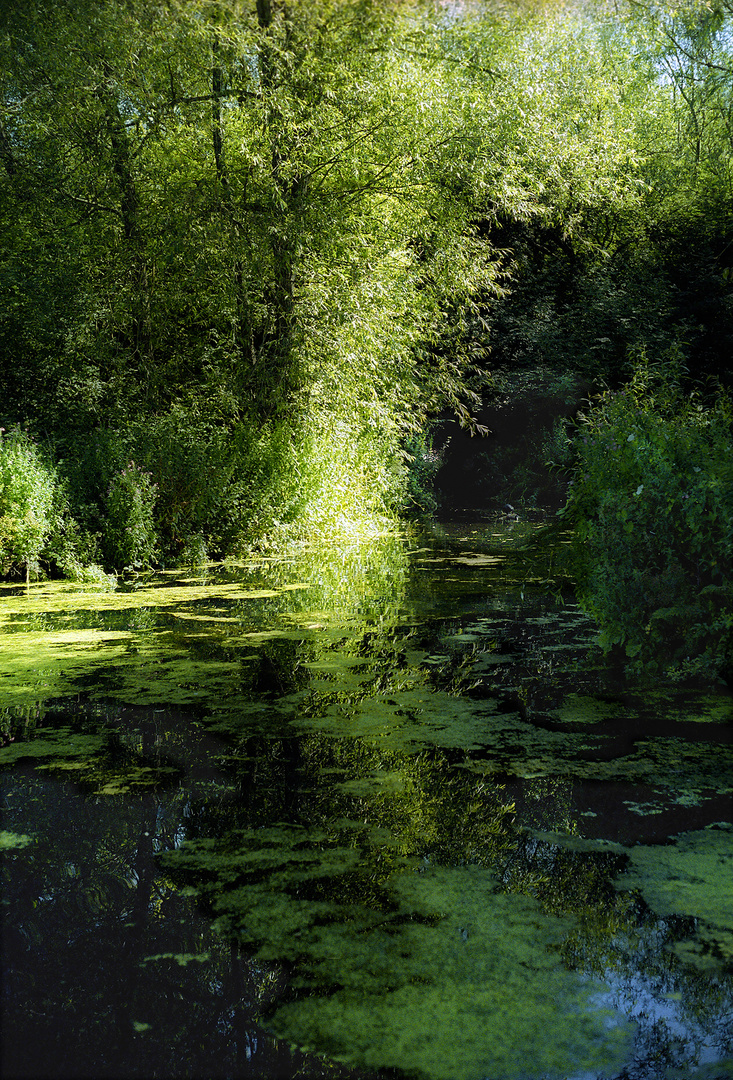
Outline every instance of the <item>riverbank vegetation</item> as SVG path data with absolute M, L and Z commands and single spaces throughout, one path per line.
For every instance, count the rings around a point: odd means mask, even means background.
M 651 367 L 642 355 L 632 378 L 621 390 L 602 392 L 589 414 L 579 417 L 576 467 L 563 517 L 573 525 L 576 542 L 573 564 L 579 597 L 602 625 L 601 643 L 606 649 L 621 645 L 627 658 L 646 670 L 663 671 L 678 678 L 730 669 L 733 652 L 733 449 L 731 438 L 731 406 L 729 397 L 717 394 L 707 408 L 699 394 L 682 395 L 683 373 L 674 355 Z
M 0 26 L 0 351 L 0 478 L 0 560 L 3 572 L 85 575 L 205 559 L 300 538 L 365 534 L 433 509 L 430 483 L 440 463 L 430 438 L 435 417 L 448 413 L 481 439 L 478 411 L 518 375 L 540 368 L 601 395 L 583 423 L 557 428 L 549 452 L 574 480 L 565 517 L 577 530 L 580 590 L 608 641 L 641 663 L 649 644 L 664 639 L 680 672 L 696 660 L 718 670 L 731 653 L 731 421 L 726 389 L 733 381 L 733 230 L 731 184 L 733 62 L 730 3 L 522 5 L 354 0 L 211 2 L 207 0 L 37 0 L 6 5 Z

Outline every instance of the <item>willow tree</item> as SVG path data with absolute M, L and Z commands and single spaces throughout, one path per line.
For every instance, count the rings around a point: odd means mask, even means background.
M 88 454 L 90 428 L 101 433 L 85 472 L 74 473 L 85 503 L 102 507 L 116 473 L 132 459 L 154 475 L 159 523 L 174 548 L 193 532 L 226 548 L 247 532 L 334 527 L 337 517 L 366 520 L 400 502 L 409 438 L 447 404 L 470 426 L 489 301 L 502 293 L 507 268 L 519 269 L 517 253 L 501 255 L 501 229 L 553 236 L 568 267 L 587 257 L 598 262 L 633 241 L 646 205 L 640 130 L 634 119 L 645 76 L 627 87 L 634 60 L 611 38 L 590 34 L 588 16 L 512 18 L 412 0 L 233 0 L 225 5 L 208 0 L 68 0 L 64 5 L 38 0 L 11 10 L 3 25 L 0 133 L 0 198 L 5 209 L 0 266 L 11 300 L 0 318 L 0 335 L 11 363 L 3 376 L 4 400 L 13 420 L 31 419 L 60 441 L 76 431 L 67 463 Z
M 464 94 L 468 67 L 445 49 L 441 29 L 414 5 L 375 1 L 208 3 L 185 0 L 171 5 L 75 0 L 63 6 L 40 3 L 17 10 L 4 27 L 3 198 L 11 211 L 20 207 L 22 223 L 6 225 L 6 272 L 13 263 L 27 273 L 24 253 L 57 239 L 68 317 L 47 322 L 47 339 L 18 356 L 17 370 L 55 388 L 29 410 L 54 427 L 115 426 L 155 470 L 169 519 L 205 496 L 190 491 L 165 499 L 193 460 L 172 447 L 170 433 L 226 427 L 233 450 L 215 474 L 225 502 L 239 476 L 249 478 L 250 494 L 237 492 L 238 514 L 246 517 L 267 485 L 284 521 L 305 510 L 313 523 L 338 501 L 383 509 L 399 488 L 403 440 L 431 411 L 450 401 L 467 416 L 466 358 L 436 349 L 448 310 L 459 321 L 479 295 L 496 287 L 495 256 L 473 236 L 473 165 L 482 120 Z M 24 410 L 19 380 L 9 371 L 5 383 L 18 413 Z M 47 277 L 40 288 L 60 296 L 60 285 Z M 152 444 L 165 428 L 166 455 Z
M 488 261 L 475 246 L 469 271 L 466 253 L 472 201 L 449 186 L 466 156 L 466 106 L 448 99 L 456 88 L 453 70 L 449 81 L 435 46 L 428 64 L 418 55 L 415 13 L 379 3 L 260 5 L 250 24 L 236 11 L 227 26 L 217 25 L 215 83 L 230 94 L 226 110 L 217 108 L 214 129 L 218 176 L 235 229 L 235 243 L 247 245 L 254 276 L 245 292 L 259 300 L 250 310 L 247 338 L 256 373 L 249 386 L 264 385 L 269 407 L 283 385 L 288 408 L 304 388 L 309 406 L 332 338 L 354 338 L 352 322 L 371 334 L 372 358 L 367 383 L 373 384 L 378 357 L 406 332 L 428 334 L 438 292 L 462 292 L 486 285 Z M 397 284 L 412 295 L 397 301 L 400 323 L 384 334 L 392 294 Z M 238 78 L 243 58 L 252 85 L 245 93 Z M 430 254 L 424 240 L 428 233 L 440 239 Z M 315 369 L 307 363 L 317 353 L 321 360 Z M 220 62 L 224 51 L 229 55 L 229 70 Z M 455 272 L 459 262 L 465 274 L 460 282 Z M 408 396 L 404 403 L 410 411 L 416 402 Z

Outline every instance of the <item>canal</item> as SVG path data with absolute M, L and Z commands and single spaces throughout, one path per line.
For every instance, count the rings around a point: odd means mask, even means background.
M 729 687 L 634 682 L 599 652 L 595 623 L 579 609 L 549 550 L 531 556 L 522 524 L 446 525 L 435 531 L 135 578 L 113 590 L 55 582 L 0 587 L 0 746 L 3 870 L 2 1076 L 9 1078 L 293 1078 L 465 1080 L 678 1080 L 733 1077 L 733 706 Z

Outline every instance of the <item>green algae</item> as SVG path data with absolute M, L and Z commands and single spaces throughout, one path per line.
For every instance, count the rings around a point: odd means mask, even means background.
M 52 615 L 59 612 L 72 613 L 84 612 L 131 611 L 151 606 L 157 609 L 174 607 L 193 602 L 204 601 L 257 599 L 259 591 L 255 589 L 250 595 L 240 583 L 211 584 L 179 586 L 174 583 L 169 584 L 154 579 L 133 589 L 101 592 L 67 582 L 42 583 L 31 586 L 29 592 L 4 598 L 0 607 L 0 628 L 5 632 L 11 632 L 17 627 L 22 629 L 22 621 L 34 615 Z M 268 595 L 276 596 L 276 592 L 268 590 Z
M 203 834 L 160 862 L 162 866 L 191 876 L 221 929 L 235 936 L 259 965 L 293 968 L 286 1004 L 275 1005 L 269 1026 L 290 1041 L 362 1066 L 393 1068 L 430 1078 L 560 1076 L 586 1069 L 610 1071 L 629 1060 L 628 1032 L 599 1008 L 593 984 L 562 966 L 559 950 L 575 931 L 573 920 L 548 914 L 534 898 L 499 891 L 497 872 L 505 856 L 512 887 L 539 894 L 556 869 L 551 860 L 521 863 L 508 800 L 504 817 L 480 796 L 500 777 L 645 787 L 621 804 L 642 822 L 671 805 L 699 807 L 710 794 L 732 791 L 731 747 L 644 732 L 652 710 L 670 717 L 670 730 L 694 716 L 722 723 L 730 699 L 690 695 L 678 709 L 674 695 L 621 704 L 605 693 L 598 671 L 572 676 L 536 706 L 531 687 L 566 664 L 561 650 L 587 651 L 588 619 L 529 606 L 518 624 L 519 594 L 508 596 L 509 566 L 468 555 L 464 561 L 438 561 L 408 584 L 399 558 L 350 579 L 337 560 L 303 574 L 304 562 L 247 568 L 248 580 L 201 583 L 168 576 L 100 601 L 66 593 L 58 610 L 28 610 L 23 596 L 11 596 L 2 640 L 10 666 L 17 655 L 15 709 L 65 694 L 149 708 L 160 703 L 191 710 L 189 717 L 227 736 L 231 788 L 193 802 L 193 821 Z M 93 725 L 90 735 L 59 728 L 58 746 L 39 729 L 25 744 L 10 744 L 8 762 L 35 758 L 41 767 L 67 776 L 114 807 L 171 783 L 181 770 L 142 759 L 115 761 Z M 669 944 L 679 962 L 705 972 L 720 969 L 722 946 L 704 935 Z M 584 860 L 599 854 L 620 855 L 608 841 L 535 836 L 579 859 L 575 881 L 584 882 Z M 546 824 L 570 830 L 584 824 L 569 802 Z M 148 959 L 174 968 L 191 950 L 159 951 Z M 612 728 L 633 716 L 634 739 L 616 746 Z M 715 911 L 702 930 L 720 936 L 726 910 Z M 601 970 L 590 949 L 580 970 Z M 443 764 L 430 774 L 424 762 L 428 753 Z M 93 739 L 81 754 L 71 735 Z
M 146 956 L 139 962 L 143 965 L 162 961 L 171 960 L 181 967 L 186 967 L 189 963 L 194 962 L 204 964 L 210 960 L 211 956 L 210 951 L 204 951 L 200 953 L 179 953 L 167 952 Z M 148 1027 L 151 1025 L 142 1025 Z
M 58 727 L 44 726 L 32 729 L 27 740 L 14 742 L 0 749 L 0 769 L 15 765 L 32 763 L 37 771 L 67 777 L 84 786 L 91 794 L 101 796 L 115 796 L 155 790 L 170 783 L 181 774 L 176 766 L 147 763 L 133 760 L 123 764 L 117 763 L 111 758 L 108 733 L 104 730 L 97 733 L 81 732 L 63 725 Z
M 673 703 L 678 711 L 678 720 L 688 722 L 722 724 L 730 723 L 733 719 L 733 702 L 727 692 L 724 696 L 718 695 L 697 695 L 695 699 L 688 704 L 687 702 Z
M 32 737 L 25 741 L 12 742 L 0 749 L 0 768 L 5 768 L 21 762 L 32 762 L 39 767 L 45 766 L 50 769 L 69 770 L 84 769 L 89 760 L 95 758 L 104 751 L 107 741 L 105 734 L 83 733 L 67 726 L 49 727 L 33 728 Z
M 370 1068 L 395 1068 L 434 1080 L 473 1080 L 566 1075 L 569 1070 L 617 1068 L 628 1056 L 633 1027 L 597 1005 L 599 985 L 561 967 L 555 954 L 573 923 L 544 914 L 533 898 L 503 893 L 493 872 L 480 866 L 443 867 L 392 856 L 389 873 L 374 885 L 375 868 L 364 848 L 334 843 L 333 831 L 282 826 L 231 833 L 225 842 L 189 841 L 178 851 L 161 857 L 165 867 L 198 880 L 222 930 L 235 934 L 260 962 L 299 964 L 292 986 L 295 999 L 276 1008 L 267 1024 L 279 1037 L 344 1062 Z M 381 838 L 358 822 L 342 822 L 342 838 L 351 834 L 357 844 Z
M 603 758 L 604 740 L 602 736 L 593 741 L 586 741 L 581 736 L 559 732 L 546 732 L 523 724 L 524 736 L 521 747 L 512 736 L 522 730 L 519 722 L 512 726 L 511 717 L 505 718 L 507 739 L 492 740 L 492 756 L 465 761 L 461 767 L 468 771 L 489 777 L 504 772 L 523 778 L 551 777 L 561 775 L 574 780 L 649 786 L 666 792 L 665 801 L 693 807 L 706 792 L 723 796 L 733 794 L 733 748 L 730 744 L 710 746 L 694 744 L 672 737 L 660 737 L 638 741 L 631 753 Z
M 311 989 L 338 985 L 336 993 L 312 993 L 277 1010 L 270 1022 L 275 1033 L 306 1047 L 323 1049 L 335 1059 L 369 1068 L 393 1068 L 433 1080 L 467 1080 L 559 1076 L 581 1069 L 617 1069 L 628 1055 L 632 1030 L 593 1005 L 594 985 L 559 967 L 551 950 L 567 927 L 560 920 L 547 917 L 530 898 L 500 894 L 491 875 L 477 867 L 430 869 L 400 876 L 390 884 L 398 913 L 386 923 L 364 931 L 362 923 L 322 927 L 320 935 L 308 942 L 308 960 L 314 982 Z
M 396 750 L 418 750 L 424 746 L 476 750 L 515 736 L 526 728 L 518 716 L 499 713 L 496 701 L 474 702 L 423 686 L 415 686 L 367 697 L 358 702 L 335 702 L 324 707 L 316 717 L 294 717 L 293 726 L 299 731 L 377 740 L 385 747 Z
M 621 703 L 608 701 L 575 693 L 568 693 L 561 707 L 551 711 L 549 715 L 560 723 L 569 724 L 597 724 L 623 716 L 626 712 Z
M 147 791 L 155 791 L 179 778 L 180 770 L 175 767 L 136 765 L 132 765 L 113 771 L 105 768 L 102 761 L 95 770 L 91 762 L 87 771 L 81 774 L 78 778 L 89 790 L 91 795 L 102 796 L 118 796 L 132 794 L 141 794 Z M 50 764 L 50 768 L 59 768 Z
M 197 640 L 205 645 L 217 631 L 231 641 L 233 635 L 247 633 L 253 620 L 252 643 L 260 643 L 269 632 L 260 623 L 289 613 L 285 610 L 304 593 L 322 594 L 322 583 L 282 581 L 275 587 L 249 587 L 242 580 L 189 583 L 159 575 L 137 583 L 135 587 L 107 593 L 67 583 L 41 583 L 21 592 L 14 588 L 0 602 L 0 659 L 3 671 L 0 687 L 5 707 L 18 708 L 72 695 L 91 678 L 109 675 L 98 696 L 116 697 L 131 704 L 176 703 L 182 705 L 206 698 L 216 700 L 226 691 L 243 658 L 214 660 L 210 655 L 200 662 L 190 655 Z M 294 622 L 315 625 L 312 613 L 290 613 Z M 286 626 L 274 632 L 296 640 L 304 636 Z M 274 612 L 265 610 L 270 602 L 277 603 Z
M 733 698 L 729 689 L 721 686 L 715 693 L 700 691 L 695 692 L 671 686 L 664 688 L 647 688 L 644 694 L 645 706 L 658 709 L 674 723 L 729 724 L 733 719 Z
M 525 830 L 529 836 L 546 844 L 563 849 L 567 851 L 583 853 L 610 853 L 621 856 L 627 853 L 627 848 L 618 843 L 601 838 L 591 838 L 555 831 L 542 830 L 529 828 Z
M 376 771 L 367 776 L 342 781 L 336 785 L 341 792 L 360 798 L 369 798 L 378 795 L 398 795 L 410 789 L 411 785 L 411 778 L 403 771 L 394 769 Z
M 694 940 L 677 943 L 674 950 L 680 959 L 704 971 L 717 971 L 733 964 L 733 824 L 721 823 L 700 831 L 683 834 L 675 838 L 674 844 L 661 846 L 638 846 L 630 849 L 630 868 L 615 882 L 618 889 L 638 889 L 646 902 L 659 916 L 681 915 L 690 916 L 698 920 Z
M 2 668 L 0 679 L 0 691 L 4 708 L 18 708 L 56 698 L 74 695 L 79 680 L 98 667 L 119 661 L 125 654 L 130 635 L 122 632 L 106 632 L 78 631 L 39 633 L 15 633 L 0 639 L 0 661 Z
M 232 834 L 225 845 L 205 839 L 185 843 L 180 850 L 161 857 L 161 864 L 178 875 L 193 876 L 200 884 L 202 895 L 208 898 L 220 929 L 236 933 L 254 949 L 260 960 L 296 961 L 310 937 L 319 935 L 322 922 L 346 914 L 353 920 L 356 910 L 347 900 L 335 902 L 326 895 L 331 887 L 340 893 L 339 884 L 359 864 L 359 853 L 354 847 L 326 845 L 326 832 L 293 828 L 284 825 Z

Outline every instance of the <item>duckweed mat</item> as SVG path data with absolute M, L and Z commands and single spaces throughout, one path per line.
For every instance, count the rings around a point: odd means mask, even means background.
M 199 576 L 169 572 L 102 590 L 52 583 L 0 589 L 0 764 L 3 769 L 3 1076 L 231 1076 L 517 1080 L 665 1080 L 733 1076 L 732 699 L 728 687 L 630 683 L 598 650 L 596 629 L 548 564 L 536 565 L 512 536 L 463 527 L 438 535 L 294 552 L 289 557 L 206 567 Z

